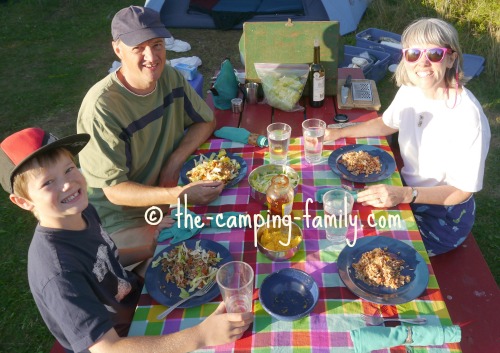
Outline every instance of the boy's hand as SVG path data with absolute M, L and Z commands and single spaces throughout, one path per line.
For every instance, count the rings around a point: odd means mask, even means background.
M 203 341 L 203 346 L 213 346 L 232 342 L 240 338 L 254 320 L 254 316 L 253 312 L 239 313 L 226 313 L 226 308 L 224 302 L 221 302 L 217 309 L 199 325 L 200 329 L 199 331 Z
M 164 216 L 160 222 L 157 226 L 157 230 L 158 234 L 164 229 L 167 228 L 171 228 L 175 223 L 176 222 L 172 217 L 168 216 Z

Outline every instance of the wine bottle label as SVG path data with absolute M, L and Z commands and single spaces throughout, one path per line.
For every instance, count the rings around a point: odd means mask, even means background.
M 313 75 L 313 101 L 320 101 L 324 100 L 325 94 L 325 76 L 320 74 L 319 72 L 315 72 Z

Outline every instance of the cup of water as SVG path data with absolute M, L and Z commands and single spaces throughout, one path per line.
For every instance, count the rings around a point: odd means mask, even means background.
M 237 261 L 232 261 L 221 266 L 217 272 L 216 277 L 217 282 L 228 313 L 235 313 L 252 312 L 252 302 L 254 285 L 254 272 L 251 266 L 245 262 Z
M 354 202 L 354 198 L 351 193 L 341 188 L 340 188 L 327 191 L 323 196 L 324 222 L 326 234 L 326 238 L 333 244 L 337 245 L 346 243 L 346 237 L 350 220 L 349 219 L 350 215 L 351 215 Z
M 314 164 L 321 161 L 323 144 L 326 126 L 326 124 L 323 120 L 317 119 L 308 119 L 302 122 L 303 136 L 303 141 L 306 161 L 310 164 Z
M 288 124 L 284 123 L 273 123 L 267 126 L 267 134 L 269 146 L 269 156 L 271 164 L 285 165 L 287 162 L 287 158 L 290 140 L 291 132 L 291 128 Z

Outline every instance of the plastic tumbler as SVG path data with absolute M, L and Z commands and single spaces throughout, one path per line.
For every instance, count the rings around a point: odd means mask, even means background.
M 217 282 L 228 313 L 233 313 L 252 312 L 252 305 L 254 276 L 254 272 L 251 266 L 244 262 L 238 261 L 232 261 L 221 266 L 218 271 L 216 277 Z

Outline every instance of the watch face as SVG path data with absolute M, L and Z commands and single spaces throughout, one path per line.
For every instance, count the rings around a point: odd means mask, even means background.
M 335 121 L 339 123 L 344 123 L 349 121 L 348 116 L 344 114 L 337 114 L 336 116 L 335 114 L 334 121 Z

